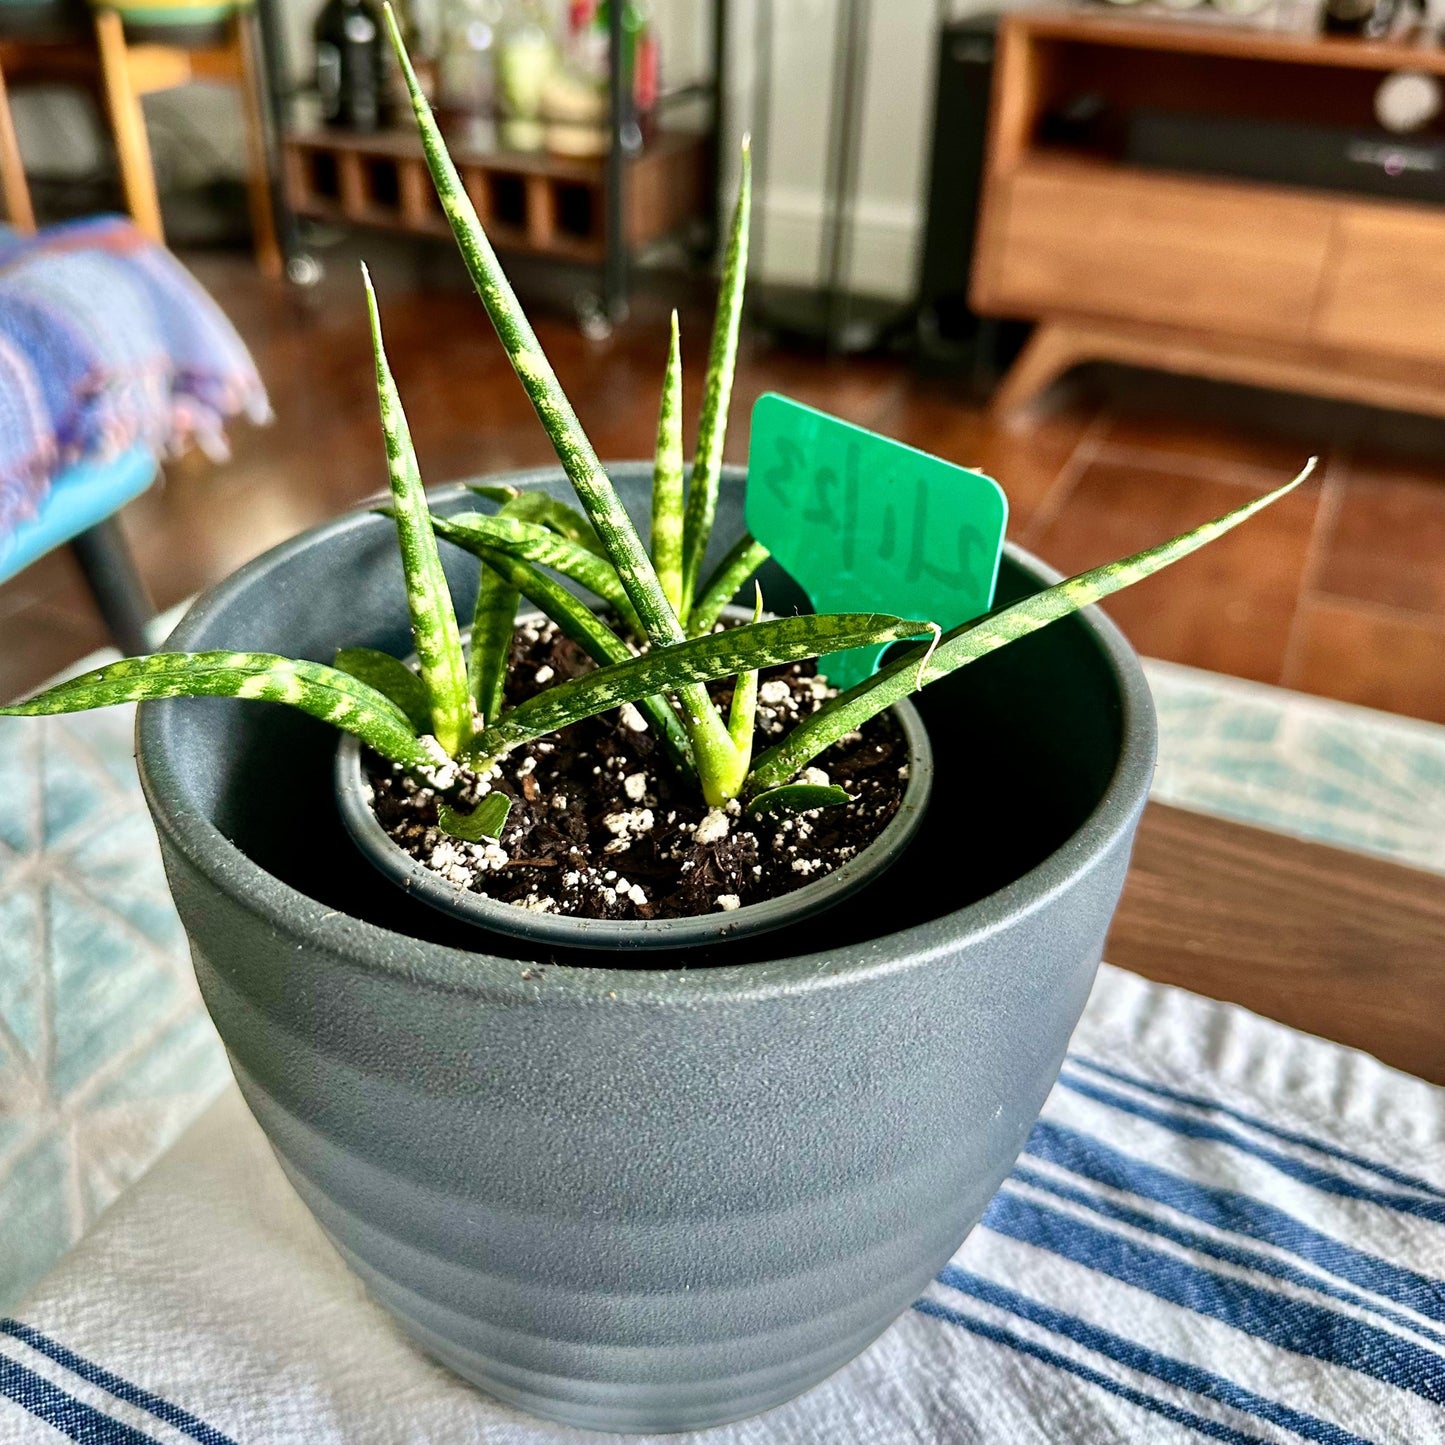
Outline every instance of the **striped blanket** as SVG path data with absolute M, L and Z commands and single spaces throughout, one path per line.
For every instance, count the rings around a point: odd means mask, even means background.
M 1445 1093 L 1354 1052 L 1105 966 L 1076 1035 L 1064 1071 L 1017 1165 L 979 1226 L 915 1307 L 853 1364 L 797 1401 L 735 1426 L 690 1436 L 646 1437 L 664 1445 L 1111 1445 L 1115 1442 L 1320 1442 L 1324 1445 L 1445 1443 Z M 73 1440 L 338 1445 L 473 1441 L 494 1445 L 580 1445 L 612 1439 L 534 1422 L 470 1389 L 411 1349 L 323 1240 L 232 1088 L 0 1330 L 0 1442 Z
M 39 508 L 55 471 L 82 459 L 104 459 L 141 444 L 159 455 L 175 454 L 195 443 L 216 458 L 225 455 L 223 421 L 244 412 L 258 422 L 270 415 L 265 392 L 244 343 L 212 299 L 168 251 L 145 238 L 125 218 L 102 216 L 47 229 L 31 237 L 0 227 L 0 542 Z

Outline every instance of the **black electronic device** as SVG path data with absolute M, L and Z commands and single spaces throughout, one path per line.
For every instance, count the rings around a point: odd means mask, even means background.
M 926 362 L 969 366 L 984 381 L 998 366 L 999 331 L 996 323 L 971 311 L 968 296 L 977 222 L 983 187 L 988 121 L 999 15 L 980 14 L 939 27 L 935 101 L 924 232 L 917 296 L 917 340 L 920 357 Z
M 1127 122 L 1124 160 L 1132 165 L 1423 202 L 1445 202 L 1445 135 L 1400 136 L 1379 128 L 1353 128 L 1263 119 L 1143 109 L 1134 112 Z

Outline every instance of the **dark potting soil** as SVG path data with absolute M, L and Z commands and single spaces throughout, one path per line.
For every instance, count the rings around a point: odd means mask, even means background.
M 722 810 L 709 809 L 689 783 L 679 778 L 641 714 L 630 704 L 516 748 L 486 781 L 463 774 L 454 782 L 455 764 L 434 774 L 435 785 L 462 788 L 455 805 L 469 807 L 489 788 L 507 793 L 513 804 L 499 841 L 472 844 L 442 833 L 437 824 L 438 788 L 369 753 L 365 765 L 374 811 L 391 838 L 424 865 L 464 889 L 534 910 L 588 918 L 655 919 L 728 911 L 790 892 L 836 869 L 874 840 L 897 811 L 907 780 L 907 745 L 892 718 L 883 713 L 818 757 L 801 781 L 839 784 L 853 801 L 802 815 L 749 817 L 735 801 Z M 513 643 L 506 699 L 512 706 L 559 682 L 593 669 L 593 662 L 549 622 L 519 625 Z M 834 694 L 810 661 L 762 671 L 754 755 L 775 744 Z M 725 709 L 732 690 L 719 688 L 712 695 Z

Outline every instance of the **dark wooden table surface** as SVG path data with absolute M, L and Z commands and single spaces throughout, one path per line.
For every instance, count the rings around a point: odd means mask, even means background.
M 1445 878 L 1382 860 L 1152 803 L 1141 824 L 1129 877 L 1104 953 L 1109 962 L 1156 980 L 1237 1004 L 1299 1029 L 1367 1051 L 1392 1066 L 1445 1085 Z

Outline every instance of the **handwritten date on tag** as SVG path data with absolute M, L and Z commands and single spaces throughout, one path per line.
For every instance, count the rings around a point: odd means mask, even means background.
M 992 604 L 1007 519 L 1007 501 L 997 482 L 979 472 L 957 466 L 770 392 L 759 398 L 752 414 L 746 506 L 748 528 L 805 590 L 817 611 L 880 611 L 937 621 L 945 630 L 987 612 Z M 836 686 L 847 687 L 873 674 L 885 649 L 880 645 L 834 654 L 820 661 L 819 668 Z

